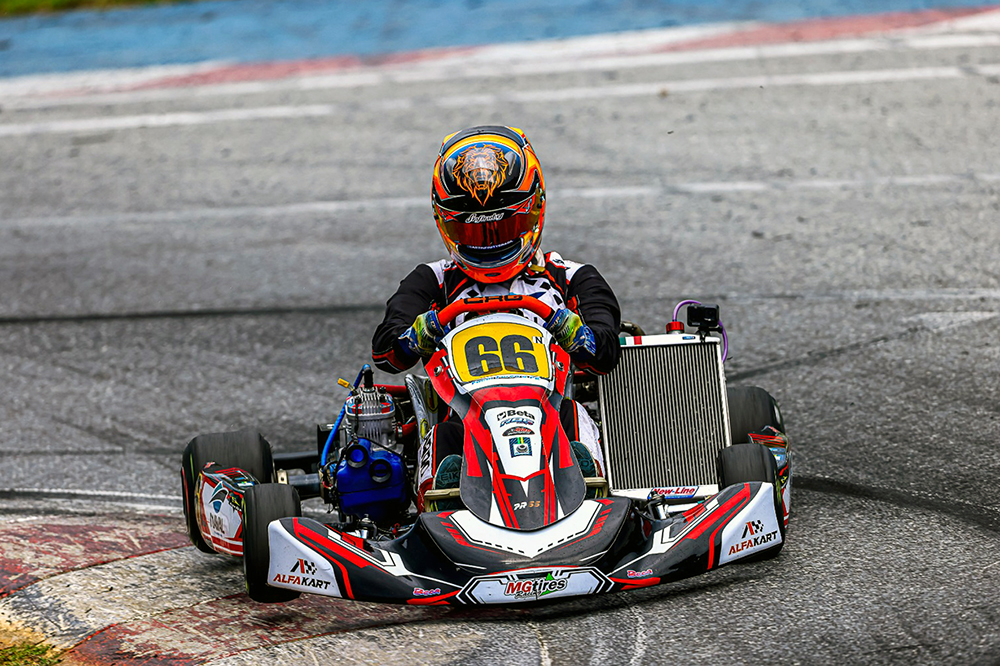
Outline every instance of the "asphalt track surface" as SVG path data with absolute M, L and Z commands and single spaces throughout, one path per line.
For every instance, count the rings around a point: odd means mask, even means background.
M 996 663 L 1000 658 L 1000 501 L 995 493 L 1000 437 L 1000 305 L 999 20 L 996 12 L 901 29 L 796 29 L 812 39 L 784 47 L 780 30 L 753 28 L 630 53 L 545 44 L 520 66 L 496 50 L 441 61 L 326 73 L 324 80 L 261 76 L 252 87 L 168 84 L 72 97 L 5 96 L 0 124 L 0 374 L 4 378 L 0 407 L 0 623 L 7 632 L 67 647 L 69 663 L 629 663 Z M 526 608 L 467 610 L 388 607 L 311 597 L 282 606 L 258 606 L 241 594 L 240 564 L 186 547 L 179 512 L 179 450 L 196 433 L 255 425 L 282 451 L 310 446 L 313 424 L 329 418 L 345 395 L 334 380 L 357 373 L 385 299 L 412 265 L 442 255 L 427 206 L 428 173 L 440 138 L 459 127 L 495 121 L 525 127 L 545 166 L 550 199 L 544 246 L 598 265 L 617 291 L 627 317 L 653 330 L 663 325 L 677 299 L 719 301 L 731 340 L 730 383 L 763 385 L 780 399 L 793 441 L 795 486 L 789 541 L 776 561 L 733 566 L 676 584 L 605 597 Z

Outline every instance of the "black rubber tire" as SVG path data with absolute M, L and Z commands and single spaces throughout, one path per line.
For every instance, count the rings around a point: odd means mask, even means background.
M 215 552 L 203 538 L 198 525 L 194 508 L 197 475 L 207 463 L 214 462 L 224 468 L 238 468 L 248 473 L 261 483 L 268 483 L 274 481 L 274 467 L 271 446 L 256 430 L 246 429 L 239 431 L 199 435 L 189 442 L 182 455 L 182 481 L 185 519 L 190 540 L 200 550 L 207 553 Z
M 301 516 L 301 506 L 298 494 L 294 487 L 283 484 L 260 484 L 247 489 L 244 495 L 243 521 L 244 573 L 248 596 L 255 601 L 263 603 L 277 603 L 290 601 L 300 596 L 301 592 L 267 586 L 270 560 L 268 533 L 268 525 L 273 521 L 281 518 Z
M 766 426 L 772 426 L 784 433 L 784 424 L 779 407 L 775 399 L 764 388 L 752 387 L 727 387 L 727 393 L 730 422 L 731 443 L 735 445 L 749 442 L 749 433 L 758 432 Z
M 778 555 L 783 547 L 785 534 L 783 506 L 778 488 L 776 463 L 773 455 L 767 447 L 756 443 L 745 443 L 731 446 L 722 450 L 719 455 L 718 462 L 721 488 L 748 482 L 766 482 L 772 484 L 774 510 L 782 540 L 779 544 L 754 555 L 745 561 L 753 561 L 772 558 Z

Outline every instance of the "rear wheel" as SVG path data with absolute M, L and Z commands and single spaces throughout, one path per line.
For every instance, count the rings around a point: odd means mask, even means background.
M 182 478 L 185 519 L 190 540 L 199 550 L 209 553 L 215 552 L 202 536 L 198 525 L 195 507 L 195 494 L 198 475 L 208 462 L 213 462 L 224 468 L 238 468 L 248 473 L 261 483 L 268 483 L 274 480 L 274 469 L 271 446 L 259 433 L 251 429 L 240 431 L 199 435 L 188 444 L 183 453 L 181 474 Z
M 776 401 L 767 391 L 760 387 L 727 387 L 727 395 L 729 410 L 731 442 L 735 445 L 749 441 L 749 434 L 758 432 L 766 426 L 772 426 L 784 433 L 784 425 L 780 410 Z
M 784 512 L 778 487 L 776 462 L 773 455 L 767 447 L 756 443 L 736 444 L 721 451 L 718 459 L 721 488 L 748 482 L 764 482 L 772 484 L 774 512 L 783 541 L 753 556 L 747 560 L 769 559 L 776 556 L 781 551 L 785 538 Z
M 249 488 L 244 495 L 244 535 L 243 539 L 244 555 L 244 571 L 248 596 L 255 601 L 265 603 L 274 603 L 290 601 L 300 596 L 300 592 L 268 586 L 270 559 L 268 527 L 272 521 L 282 518 L 302 516 L 299 496 L 294 487 L 282 484 L 261 484 Z

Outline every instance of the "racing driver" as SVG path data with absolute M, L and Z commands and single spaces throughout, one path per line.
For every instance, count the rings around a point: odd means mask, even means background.
M 446 332 L 436 313 L 453 301 L 465 298 L 514 294 L 534 296 L 554 309 L 546 321 L 527 311 L 521 313 L 547 329 L 570 356 L 576 366 L 596 374 L 607 374 L 618 363 L 620 311 L 614 292 L 595 267 L 564 260 L 557 252 L 542 253 L 540 246 L 547 204 L 541 164 L 522 130 L 503 126 L 477 126 L 454 133 L 444 139 L 435 164 L 432 180 L 432 207 L 437 226 L 450 258 L 419 265 L 402 280 L 396 293 L 387 301 L 385 316 L 373 337 L 373 359 L 379 369 L 396 374 L 430 357 Z M 451 418 L 437 425 L 421 445 L 418 462 L 418 507 L 422 510 L 425 490 L 458 487 L 465 431 L 459 420 Z M 562 401 L 560 419 L 585 476 L 604 475 L 598 428 L 585 409 L 569 399 Z

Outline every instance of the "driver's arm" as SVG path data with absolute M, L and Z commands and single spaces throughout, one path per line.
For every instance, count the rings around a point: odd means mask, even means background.
M 420 264 L 401 281 L 397 290 L 387 301 L 385 315 L 374 334 L 372 344 L 372 358 L 378 368 L 389 373 L 397 373 L 414 366 L 420 357 L 401 345 L 400 338 L 414 323 L 417 317 L 430 310 L 443 307 L 443 293 L 433 270 L 425 264 Z
M 621 317 L 620 307 L 613 291 L 610 286 L 596 268 L 590 265 L 584 265 L 575 272 L 567 288 L 567 305 L 578 313 L 586 325 L 592 330 L 596 345 L 596 352 L 592 355 L 586 352 L 579 352 L 571 358 L 578 367 L 600 375 L 607 374 L 617 365 L 620 355 L 619 337 Z

